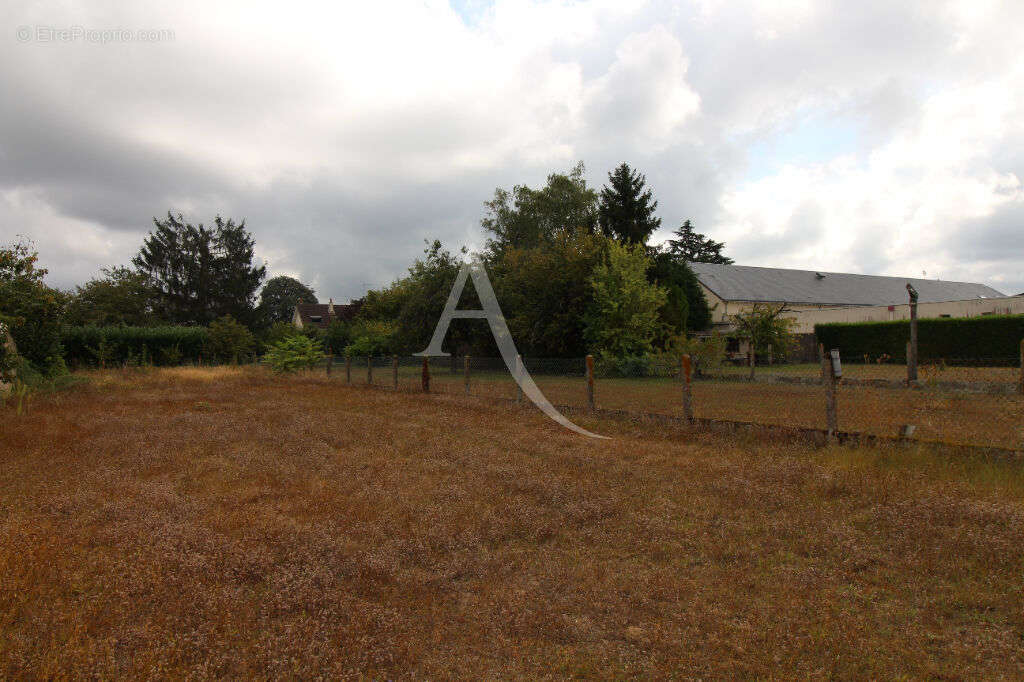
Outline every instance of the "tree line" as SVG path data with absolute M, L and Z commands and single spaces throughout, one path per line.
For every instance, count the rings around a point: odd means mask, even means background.
M 520 351 L 533 356 L 570 357 L 591 352 L 620 357 L 658 352 L 710 323 L 710 312 L 688 262 L 732 262 L 722 254 L 723 245 L 700 234 L 685 220 L 666 243 L 656 247 L 647 243 L 661 224 L 653 194 L 644 176 L 624 163 L 608 174 L 608 183 L 598 191 L 586 183 L 582 162 L 566 173 L 552 173 L 543 187 L 496 188 L 480 223 L 488 239 L 481 255 Z M 102 332 L 114 328 L 160 328 L 159 338 L 174 341 L 173 327 L 203 327 L 206 331 L 179 334 L 186 348 L 205 347 L 213 358 L 236 359 L 300 333 L 289 324 L 296 303 L 318 303 L 314 289 L 291 277 L 266 278 L 267 265 L 255 263 L 254 240 L 244 223 L 217 216 L 210 226 L 192 223 L 171 212 L 154 222 L 131 264 L 105 268 L 101 275 L 69 292 L 47 287 L 33 247 L 23 240 L 0 249 L 0 323 L 11 333 L 20 354 L 35 372 L 51 376 L 65 371 L 66 345 L 74 345 L 79 355 L 87 350 L 99 365 L 114 354 L 109 344 L 135 342 L 147 353 L 143 332 Z M 302 332 L 328 352 L 360 354 L 417 352 L 426 346 L 466 252 L 453 253 L 435 239 L 404 275 L 387 286 L 365 292 L 356 319 Z M 486 325 L 456 319 L 445 346 L 452 351 L 491 355 L 496 351 Z M 181 347 L 162 347 L 158 355 L 170 361 L 181 358 Z M 464 292 L 461 307 L 478 307 L 471 282 Z M 150 359 L 157 359 L 157 350 L 149 347 Z

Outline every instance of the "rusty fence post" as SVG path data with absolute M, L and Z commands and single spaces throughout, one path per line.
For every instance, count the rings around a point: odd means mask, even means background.
M 691 387 L 692 367 L 692 360 L 690 354 L 683 354 L 680 359 L 680 373 L 682 389 L 682 398 L 684 417 L 688 422 L 692 422 L 693 418 L 693 411 Z
M 833 366 L 830 357 L 826 355 L 822 344 L 819 344 L 819 355 L 821 363 L 821 368 L 822 382 L 825 388 L 826 398 L 826 415 L 828 436 L 831 440 L 838 431 L 835 383 L 835 376 Z
M 373 376 L 372 355 L 367 355 L 367 384 L 372 386 L 373 382 Z
M 907 384 L 909 388 L 918 378 L 918 324 L 917 315 L 918 293 L 914 287 L 908 282 L 906 286 L 909 295 L 910 329 L 910 337 L 907 346 Z
M 345 359 L 345 371 L 346 379 L 345 377 L 346 384 L 351 384 L 351 356 L 346 354 Z
M 429 357 L 423 357 L 421 379 L 423 393 L 430 393 L 430 380 Z
M 465 394 L 470 396 L 470 366 L 471 360 L 468 354 L 464 356 L 464 372 Z
M 516 358 L 515 369 L 516 374 L 515 375 L 517 394 L 516 400 L 517 404 L 522 403 L 523 393 L 520 383 L 523 371 L 523 365 L 522 356 L 517 354 Z M 1024 348 L 1024 342 L 1022 342 L 1022 348 Z
M 592 355 L 587 355 L 585 359 L 587 390 L 587 403 L 589 411 L 595 411 L 594 381 L 594 359 Z
M 399 367 L 399 360 L 397 355 L 394 355 L 392 361 L 393 388 L 397 392 L 399 383 L 398 373 Z

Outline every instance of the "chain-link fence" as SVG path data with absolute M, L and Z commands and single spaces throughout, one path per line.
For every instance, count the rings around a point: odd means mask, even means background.
M 882 361 L 865 362 L 860 358 L 843 358 L 835 378 L 827 355 L 819 364 L 780 364 L 750 367 L 745 365 L 704 368 L 691 364 L 688 373 L 682 358 L 638 359 L 594 363 L 590 376 L 586 359 L 521 358 L 522 364 L 553 405 L 584 410 L 593 408 L 715 422 L 737 422 L 889 437 L 906 437 L 949 444 L 1024 449 L 1024 369 L 1019 358 L 990 358 L 970 360 L 920 362 L 915 381 L 908 381 L 906 365 Z M 403 356 L 328 360 L 331 378 L 357 385 L 372 384 L 383 388 L 526 401 L 502 359 L 464 356 L 432 357 Z

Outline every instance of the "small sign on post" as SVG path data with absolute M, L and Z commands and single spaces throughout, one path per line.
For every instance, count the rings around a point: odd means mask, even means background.
M 692 369 L 693 369 L 691 356 L 688 354 L 683 354 L 680 359 L 681 363 L 682 397 L 684 416 L 688 422 L 692 422 L 693 418 L 693 412 L 691 386 Z
M 832 368 L 832 374 L 835 379 L 840 379 L 842 376 L 842 370 L 839 349 L 830 349 L 830 356 Z
M 587 400 L 588 408 L 591 412 L 595 410 L 594 379 L 594 359 L 592 355 L 587 355 L 585 359 L 587 390 Z

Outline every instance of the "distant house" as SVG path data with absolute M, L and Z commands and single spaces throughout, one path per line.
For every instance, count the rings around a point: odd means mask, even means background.
M 727 336 L 732 329 L 731 316 L 750 310 L 755 303 L 785 304 L 796 322 L 795 333 L 812 334 L 816 323 L 839 321 L 851 322 L 904 319 L 909 316 L 907 284 L 912 284 L 919 294 L 919 317 L 967 317 L 976 315 L 1024 312 L 1024 298 L 1009 297 L 984 284 L 925 279 L 701 263 L 689 263 L 712 310 L 712 331 L 718 331 Z M 745 343 L 734 338 L 729 345 L 730 353 L 746 353 Z
M 310 304 L 302 303 L 295 306 L 292 321 L 293 325 L 298 328 L 317 327 L 326 329 L 331 322 L 338 321 L 348 321 L 354 318 L 361 306 L 361 302 L 334 305 L 332 298 L 328 304 Z

